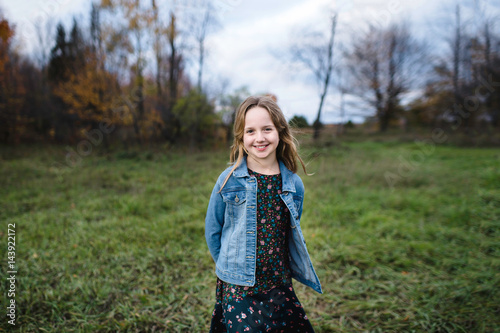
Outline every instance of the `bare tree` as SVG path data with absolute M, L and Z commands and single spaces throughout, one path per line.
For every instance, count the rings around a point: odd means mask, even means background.
M 165 30 L 162 26 L 159 13 L 159 9 L 156 3 L 156 0 L 152 0 L 151 5 L 153 13 L 153 24 L 154 36 L 153 47 L 155 56 L 156 64 L 156 88 L 157 98 L 161 100 L 162 92 L 162 84 L 161 80 L 162 64 L 162 37 Z
M 454 37 L 452 41 L 453 59 L 453 70 L 452 74 L 453 88 L 455 104 L 459 104 L 460 96 L 461 94 L 459 84 L 460 71 L 460 67 L 462 48 L 461 41 L 462 43 L 462 26 L 460 20 L 460 8 L 458 4 L 456 7 L 456 21 L 455 32 Z
M 180 32 L 178 28 L 177 21 L 177 17 L 174 11 L 171 11 L 170 16 L 170 21 L 169 25 L 167 29 L 167 36 L 168 44 L 170 48 L 170 53 L 168 57 L 169 78 L 168 81 L 169 90 L 168 101 L 168 108 L 172 109 L 176 102 L 178 97 L 178 90 L 179 80 L 181 76 L 182 72 L 182 55 L 179 51 L 179 47 L 178 43 Z
M 345 82 L 345 75 L 343 75 L 343 71 L 344 70 L 339 67 L 338 67 L 335 72 L 336 72 L 337 80 L 337 89 L 339 90 L 340 94 L 340 107 L 339 105 L 340 113 L 340 120 L 339 124 L 337 128 L 337 134 L 339 135 L 343 134 L 344 130 L 345 114 L 345 96 L 348 92 L 348 88 Z
M 51 39 L 55 28 L 54 19 L 48 19 L 44 22 L 40 18 L 33 23 L 37 36 L 36 40 L 37 44 L 37 50 L 36 59 L 38 63 L 39 68 L 44 68 L 47 66 L 50 53 L 51 45 L 52 41 Z
M 411 36 L 408 27 L 393 25 L 386 28 L 378 28 L 371 26 L 368 32 L 362 35 L 353 42 L 352 49 L 345 55 L 351 75 L 351 92 L 359 97 L 376 110 L 376 115 L 378 119 L 381 131 L 385 131 L 388 127 L 390 120 L 396 119 L 401 108 L 400 102 L 403 94 L 416 87 L 419 82 L 420 75 L 425 68 L 425 46 Z
M 482 36 L 478 37 L 478 52 L 483 51 L 483 62 L 477 65 L 478 69 L 476 71 L 476 81 L 480 81 L 481 75 L 483 80 L 485 76 L 489 80 L 499 82 L 498 78 L 500 77 L 500 35 L 491 32 L 494 30 L 495 25 L 498 21 L 491 19 L 484 23 L 482 31 Z M 486 96 L 484 104 L 486 113 L 485 118 L 490 118 L 492 125 L 497 127 L 500 126 L 500 93 L 496 90 L 491 91 L 491 88 Z M 476 84 L 477 89 L 478 84 Z
M 53 36 L 55 29 L 55 24 L 53 19 L 50 18 L 45 20 L 45 22 L 40 19 L 34 22 L 34 27 L 36 31 L 37 39 L 36 37 L 35 55 L 36 61 L 40 70 L 40 77 L 38 81 L 38 94 L 33 91 L 29 94 L 37 100 L 38 107 L 35 112 L 35 117 L 37 118 L 36 125 L 41 133 L 45 132 L 51 117 L 51 90 L 48 78 L 48 66 L 53 40 Z M 35 73 L 31 73 L 31 75 L 35 75 Z
M 207 52 L 206 47 L 206 40 L 209 34 L 213 33 L 221 26 L 216 15 L 216 10 L 212 1 L 213 0 L 203 0 L 201 1 L 197 1 L 197 7 L 191 0 L 190 13 L 188 19 L 191 33 L 196 45 L 198 69 L 197 78 L 197 87 L 199 91 L 202 91 L 202 79 L 205 61 L 205 57 Z
M 334 42 L 337 20 L 337 14 L 331 16 L 330 28 L 328 36 L 321 32 L 306 32 L 296 38 L 296 42 L 290 47 L 290 52 L 293 61 L 301 64 L 311 71 L 314 76 L 317 83 L 320 88 L 320 101 L 316 118 L 313 124 L 314 131 L 313 138 L 318 140 L 321 127 L 321 114 L 331 81 L 332 72 L 334 67 Z
M 442 55 L 435 63 L 434 72 L 436 77 L 426 86 L 430 92 L 427 97 L 429 102 L 427 110 L 434 108 L 428 96 L 432 96 L 437 105 L 433 114 L 435 119 L 449 123 L 455 129 L 461 127 L 465 132 L 469 132 L 481 123 L 488 123 L 495 124 L 499 114 L 495 105 L 495 92 L 489 89 L 484 89 L 484 94 L 476 94 L 478 87 L 482 87 L 486 77 L 497 75 L 493 63 L 497 59 L 498 49 L 495 50 L 496 45 L 500 45 L 494 27 L 499 18 L 490 15 L 486 8 L 481 8 L 480 1 L 477 1 L 473 12 L 465 10 L 458 4 L 453 8 L 444 8 L 449 15 L 447 27 L 442 38 L 446 46 Z M 436 99 L 437 93 L 441 94 L 442 98 Z M 440 106 L 445 103 L 445 107 Z

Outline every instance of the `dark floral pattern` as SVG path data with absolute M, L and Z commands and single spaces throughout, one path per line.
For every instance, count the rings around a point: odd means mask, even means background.
M 258 186 L 257 193 L 257 247 L 256 270 L 256 284 L 252 287 L 240 286 L 227 283 L 217 279 L 216 298 L 216 304 L 213 312 L 210 332 L 214 333 L 223 332 L 313 332 L 312 327 L 293 289 L 289 264 L 288 245 L 287 241 L 288 237 L 290 219 L 288 210 L 280 197 L 282 184 L 280 174 L 274 175 L 264 175 L 249 170 L 249 174 L 257 179 Z

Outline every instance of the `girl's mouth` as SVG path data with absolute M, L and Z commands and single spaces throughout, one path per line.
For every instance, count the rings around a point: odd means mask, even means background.
M 261 145 L 257 146 L 253 146 L 259 151 L 264 151 L 267 147 L 269 145 Z

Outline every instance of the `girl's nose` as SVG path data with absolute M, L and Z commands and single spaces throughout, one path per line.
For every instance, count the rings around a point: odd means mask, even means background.
M 264 137 L 263 132 L 259 131 L 257 133 L 257 141 L 263 141 Z

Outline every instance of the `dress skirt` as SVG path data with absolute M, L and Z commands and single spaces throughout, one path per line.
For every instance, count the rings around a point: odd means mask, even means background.
M 314 331 L 293 289 L 289 265 L 288 236 L 290 225 L 290 218 L 288 210 L 280 197 L 281 191 L 281 175 L 264 175 L 249 170 L 250 175 L 256 177 L 258 185 L 257 196 L 257 247 L 256 270 L 256 284 L 252 287 L 247 287 L 231 284 L 217 278 L 216 295 L 216 303 L 213 311 L 210 332 L 212 333 L 275 332 L 292 333 L 297 332 L 310 333 Z

